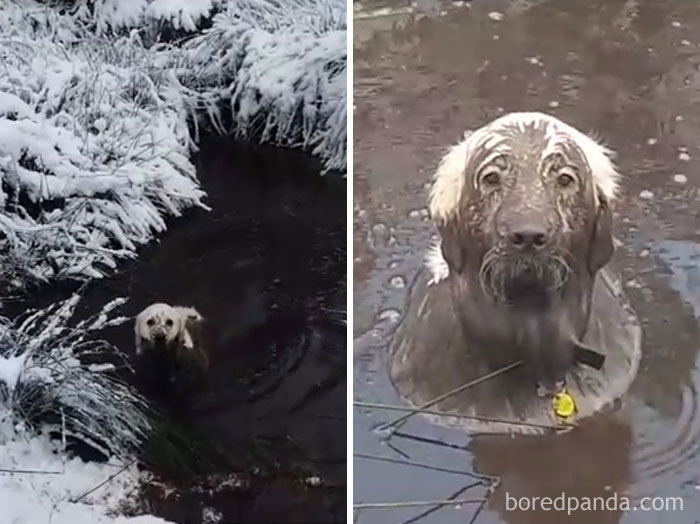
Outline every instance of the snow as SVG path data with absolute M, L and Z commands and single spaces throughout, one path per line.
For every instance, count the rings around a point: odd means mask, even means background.
M 181 29 L 192 32 L 198 30 L 198 24 L 205 18 L 211 15 L 213 9 L 222 2 L 211 0 L 104 0 L 83 0 L 78 2 L 77 14 L 80 19 L 94 23 L 98 32 L 106 33 L 122 29 L 143 26 L 153 23 L 168 22 L 174 29 Z
M 135 256 L 137 248 L 165 229 L 165 217 L 180 215 L 185 208 L 203 205 L 204 196 L 189 158 L 194 148 L 187 131 L 187 114 L 178 108 L 182 97 L 168 87 L 169 71 L 153 67 L 157 52 L 144 47 L 135 35 L 114 38 L 109 46 L 70 17 L 30 2 L 7 2 L 0 7 L 0 31 L 4 38 L 0 46 L 6 74 L 0 77 L 0 166 L 3 182 L 0 193 L 3 215 L 0 225 L 4 237 L 0 249 L 11 254 L 12 265 L 2 273 L 8 279 L 16 277 L 23 282 L 69 277 L 86 279 L 104 276 L 120 259 Z
M 183 29 L 187 31 L 195 31 L 200 21 L 210 15 L 215 5 L 214 0 L 198 0 L 196 3 L 191 0 L 154 0 L 146 10 L 146 16 L 151 19 L 167 21 L 176 29 Z
M 223 11 L 213 16 L 213 27 L 183 45 L 198 75 L 191 103 L 208 107 L 212 120 L 221 120 L 212 102 L 227 98 L 232 109 L 233 130 L 240 138 L 252 138 L 287 146 L 300 146 L 323 158 L 326 170 L 335 169 L 344 171 L 346 167 L 346 108 L 347 104 L 346 81 L 346 6 L 344 0 L 295 0 L 287 2 L 277 2 L 270 0 L 247 0 L 227 3 Z
M 0 357 L 0 384 L 4 384 L 4 386 L 8 392 L 14 390 L 16 384 L 25 361 L 26 354 L 19 354 L 21 355 L 16 355 L 5 358 Z
M 192 160 L 202 125 L 249 140 L 302 148 L 322 159 L 325 172 L 346 169 L 346 4 L 344 0 L 82 0 L 52 5 L 34 0 L 8 0 L 0 3 L 0 165 L 0 290 L 65 279 L 89 280 L 109 275 L 121 260 L 136 257 L 139 249 L 165 231 L 169 220 L 194 207 L 208 209 Z M 18 323 L 0 317 L 0 471 L 0 505 L 3 522 L 24 523 L 158 524 L 166 521 L 150 516 L 121 517 L 133 504 L 144 475 L 133 464 L 91 494 L 82 496 L 129 463 L 150 429 L 150 412 L 144 399 L 112 375 L 114 368 L 128 364 L 117 349 L 90 337 L 95 330 L 131 320 L 112 315 L 124 300 L 116 298 L 88 320 L 71 322 L 79 296 L 40 311 L 30 312 Z M 71 436 L 103 451 L 111 460 L 106 464 L 86 463 L 65 453 L 64 442 L 49 438 L 48 432 Z M 83 363 L 83 356 L 100 356 L 99 363 Z
M 15 428 L 0 414 L 0 507 L 2 511 L 2 522 L 17 524 L 36 524 L 40 523 L 65 524 L 85 523 L 96 524 L 162 524 L 168 522 L 153 516 L 128 517 L 116 516 L 123 508 L 133 502 L 144 476 L 132 464 L 109 482 L 78 501 L 72 502 L 97 486 L 121 469 L 123 465 L 110 463 L 102 464 L 86 463 L 77 458 L 67 458 L 61 452 L 59 444 L 44 435 L 34 435 L 21 428 Z
M 194 206 L 207 207 L 191 158 L 202 125 L 246 139 L 305 149 L 323 159 L 324 171 L 346 169 L 346 8 L 344 0 L 205 0 L 197 2 L 186 0 L 78 0 L 70 11 L 51 8 L 33 0 L 11 0 L 0 4 L 0 58 L 4 64 L 0 85 L 0 250 L 8 255 L 0 275 L 0 286 L 68 278 L 86 280 L 110 274 L 120 259 L 135 257 L 139 248 L 167 229 L 167 220 Z M 171 43 L 161 43 L 158 31 L 168 26 L 177 38 Z
M 80 297 L 76 295 L 66 301 L 32 313 L 20 321 L 13 322 L 0 318 L 0 385 L 5 393 L 0 399 L 0 414 L 3 407 L 9 415 L 22 422 L 27 416 L 44 421 L 43 429 L 57 429 L 91 445 L 109 455 L 124 459 L 136 451 L 151 428 L 149 409 L 145 401 L 129 386 L 111 375 L 115 361 L 126 365 L 126 360 L 117 349 L 104 342 L 93 338 L 92 332 L 107 325 L 114 325 L 116 319 L 109 320 L 110 314 L 123 303 L 123 299 L 114 299 L 94 316 L 79 322 L 70 322 Z M 82 362 L 82 357 L 99 358 L 101 365 L 91 362 Z
M 149 411 L 144 401 L 130 388 L 107 374 L 115 366 L 81 363 L 80 356 L 120 357 L 118 350 L 90 337 L 92 331 L 118 322 L 125 317 L 109 317 L 125 300 L 115 298 L 94 316 L 77 322 L 70 322 L 79 300 L 78 295 L 46 309 L 28 313 L 24 320 L 12 322 L 0 317 L 0 505 L 4 522 L 35 524 L 41 522 L 71 524 L 75 522 L 156 524 L 166 522 L 154 517 L 128 518 L 115 516 L 126 509 L 135 509 L 139 486 L 147 477 L 136 468 L 131 457 L 150 428 Z M 78 458 L 68 456 L 63 450 L 65 436 L 74 437 L 103 451 L 110 459 L 106 464 L 86 463 Z M 120 470 L 115 464 L 132 464 L 98 489 L 84 497 L 80 497 Z M 48 438 L 51 430 L 64 436 L 61 440 Z M 37 427 L 30 420 L 46 421 Z

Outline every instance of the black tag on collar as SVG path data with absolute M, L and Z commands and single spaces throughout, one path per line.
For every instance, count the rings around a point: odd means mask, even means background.
M 601 370 L 604 364 L 606 357 L 605 355 L 594 350 L 580 342 L 574 341 L 574 358 L 576 362 L 584 364 L 596 370 Z

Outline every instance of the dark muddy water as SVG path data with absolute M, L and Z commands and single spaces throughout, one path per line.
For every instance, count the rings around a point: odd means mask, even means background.
M 337 175 L 319 176 L 320 166 L 303 153 L 269 147 L 256 148 L 224 139 L 205 139 L 197 158 L 198 173 L 212 212 L 195 211 L 170 223 L 168 232 L 142 251 L 138 260 L 124 266 L 114 277 L 88 285 L 78 315 L 91 313 L 116 296 L 130 297 L 120 314 L 133 315 L 154 301 L 195 306 L 206 319 L 205 341 L 212 364 L 203 390 L 194 394 L 186 405 L 162 397 L 152 399 L 168 420 L 166 436 L 154 437 L 142 459 L 156 471 L 159 479 L 144 491 L 148 510 L 179 523 L 200 524 L 204 514 L 221 516 L 220 522 L 279 522 L 314 523 L 345 522 L 346 505 L 346 180 Z M 104 337 L 128 354 L 133 355 L 133 323 L 104 331 Z M 43 304 L 68 296 L 71 286 L 33 294 L 31 306 Z M 28 302 L 9 304 L 5 311 L 22 309 Z
M 625 177 L 622 197 L 616 209 L 616 234 L 622 242 L 614 260 L 644 327 L 643 361 L 621 412 L 598 416 L 565 436 L 514 438 L 472 436 L 414 417 L 387 442 L 371 430 L 397 414 L 355 408 L 354 431 L 355 452 L 502 477 L 501 483 L 480 512 L 474 502 L 425 514 L 429 508 L 363 509 L 355 514 L 358 523 L 412 522 L 445 524 L 474 521 L 480 523 L 610 523 L 695 522 L 700 520 L 700 418 L 698 398 L 698 364 L 700 301 L 700 198 L 700 5 L 693 1 L 516 1 L 434 2 L 365 2 L 355 5 L 354 64 L 354 272 L 355 400 L 400 404 L 385 372 L 386 331 L 401 312 L 433 230 L 426 213 L 427 183 L 446 147 L 459 141 L 465 129 L 475 128 L 508 111 L 537 110 L 550 113 L 585 131 L 597 131 L 618 154 L 618 164 Z M 355 457 L 354 462 L 354 503 L 481 498 L 486 489 L 467 476 Z M 515 512 L 506 510 L 506 496 L 557 496 L 564 492 L 569 496 L 682 497 L 685 511 L 544 512 Z

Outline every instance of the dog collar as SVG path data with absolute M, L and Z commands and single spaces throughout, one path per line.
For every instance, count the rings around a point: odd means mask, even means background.
M 574 339 L 574 359 L 575 361 L 586 365 L 596 370 L 600 371 L 605 363 L 606 357 L 605 355 Z

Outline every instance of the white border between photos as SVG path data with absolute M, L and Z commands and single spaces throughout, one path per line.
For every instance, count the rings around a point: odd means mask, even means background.
M 347 174 L 346 183 L 347 203 L 346 207 L 347 217 L 347 246 L 346 250 L 347 264 L 346 309 L 347 361 L 347 386 L 346 409 L 347 415 L 346 426 L 347 430 L 346 439 L 347 448 L 346 461 L 346 469 L 347 473 L 346 484 L 347 523 L 354 522 L 353 509 L 353 409 L 352 405 L 353 395 L 353 334 L 353 240 L 352 236 L 353 228 L 352 212 L 353 206 L 353 122 L 354 114 L 353 87 L 353 0 L 347 0 L 347 126 Z

